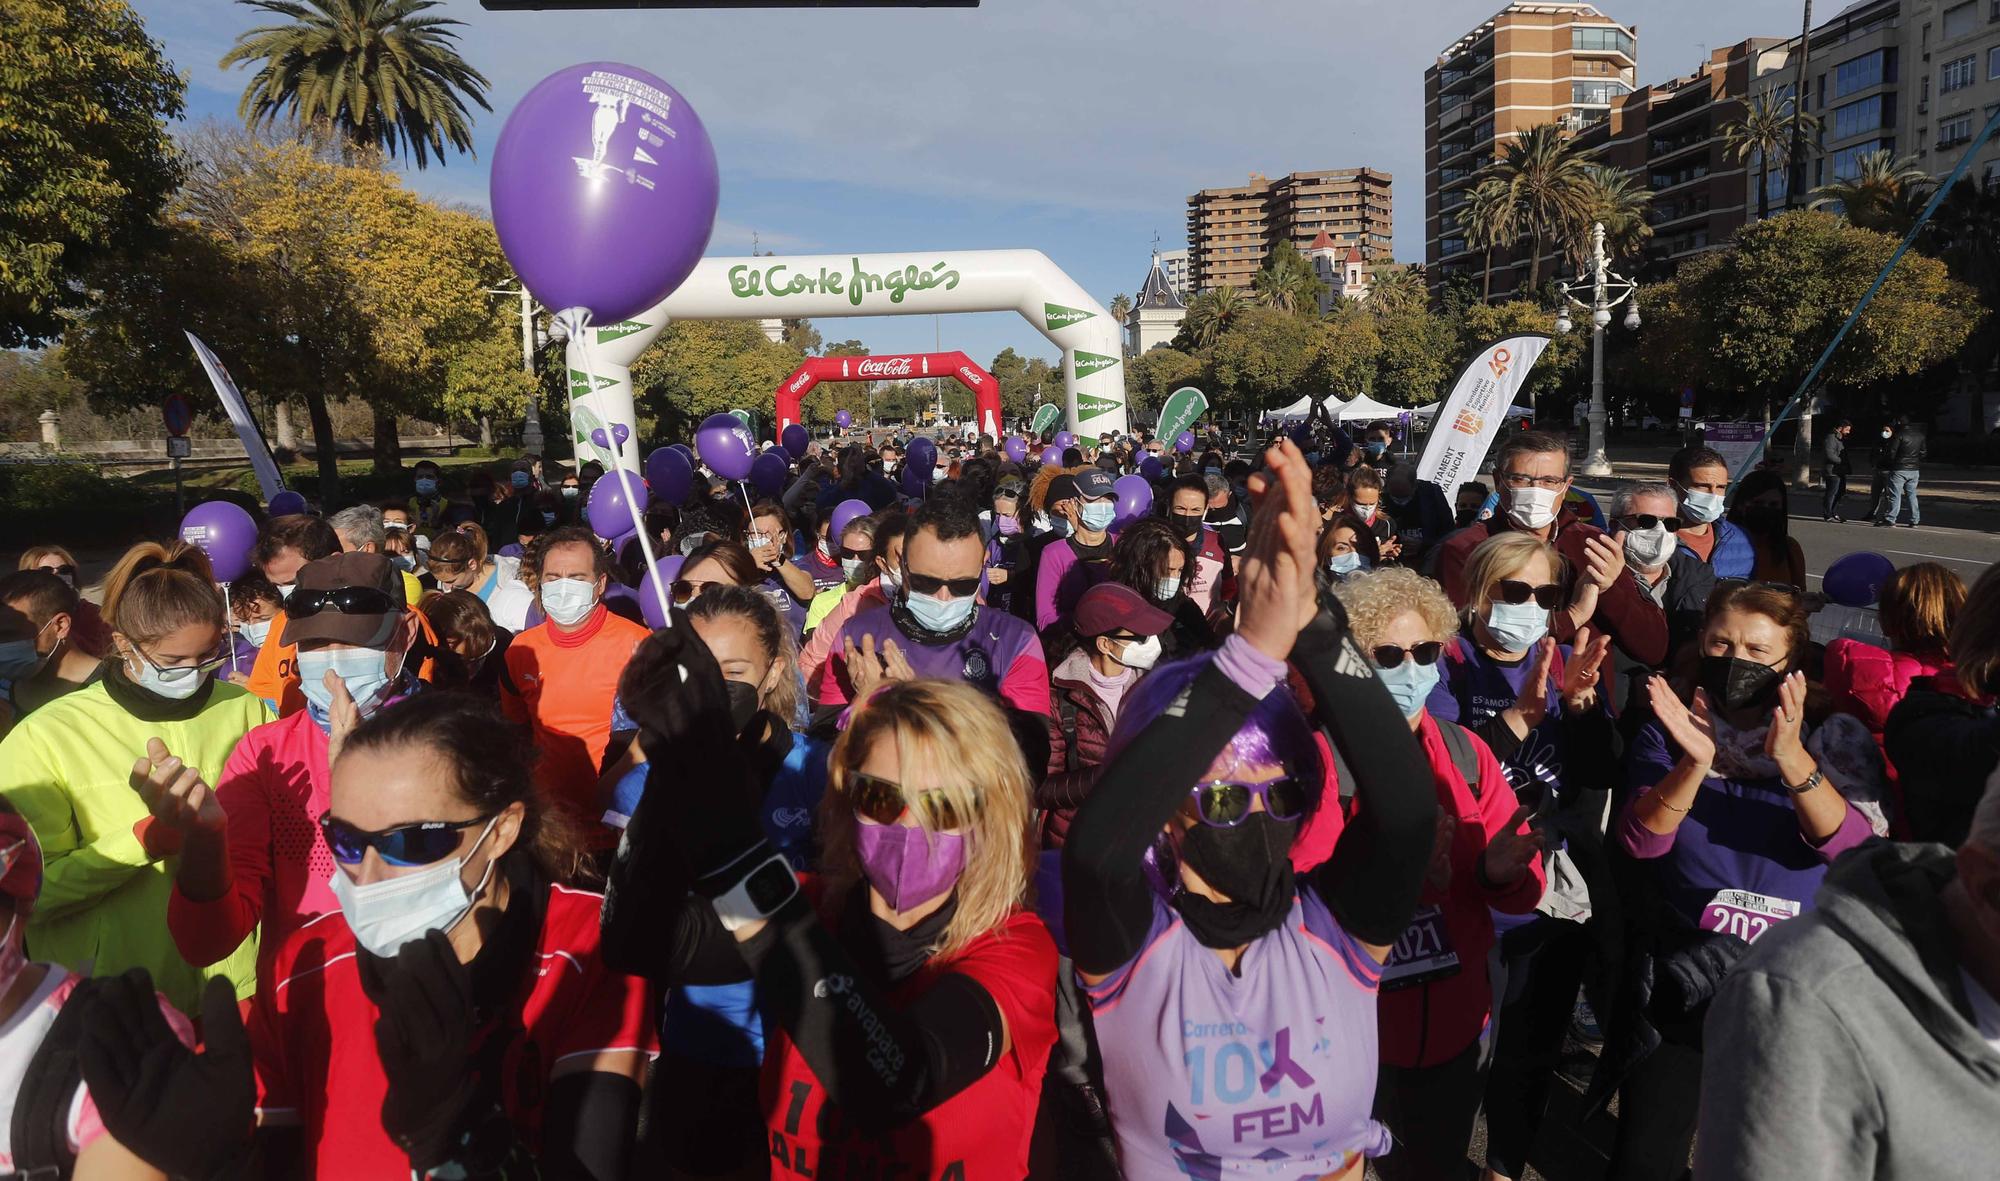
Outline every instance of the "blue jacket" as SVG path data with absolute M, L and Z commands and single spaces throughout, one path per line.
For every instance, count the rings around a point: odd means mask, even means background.
M 1726 520 L 1718 518 L 1713 524 L 1716 534 L 1716 542 L 1708 563 L 1717 578 L 1748 579 L 1752 577 L 1756 557 L 1751 540 L 1741 528 Z M 1677 551 L 1699 560 L 1699 556 L 1683 542 L 1677 545 Z

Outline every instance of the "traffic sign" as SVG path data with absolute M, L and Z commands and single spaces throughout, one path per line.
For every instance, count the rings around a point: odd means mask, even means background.
M 162 402 L 162 407 L 165 429 L 170 436 L 181 437 L 186 435 L 192 424 L 192 410 L 186 398 L 177 391 L 166 395 Z
M 181 436 L 173 436 L 166 441 L 168 458 L 176 460 L 189 458 L 191 454 L 191 440 Z

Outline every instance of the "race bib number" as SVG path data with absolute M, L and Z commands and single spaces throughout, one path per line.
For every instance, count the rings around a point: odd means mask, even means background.
M 1736 936 L 1752 944 L 1778 922 L 1798 916 L 1802 908 L 1800 902 L 1772 897 L 1751 891 L 1726 889 L 1720 891 L 1705 905 L 1700 924 L 1702 929 Z
M 1380 984 L 1381 990 L 1392 990 L 1454 975 L 1459 969 L 1459 958 L 1451 943 L 1441 907 L 1428 904 L 1418 909 L 1409 926 L 1393 946 L 1389 957 L 1383 967 Z

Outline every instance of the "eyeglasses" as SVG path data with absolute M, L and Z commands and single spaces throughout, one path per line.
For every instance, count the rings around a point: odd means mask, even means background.
M 719 584 L 711 581 L 692 581 L 685 579 L 675 579 L 671 585 L 671 594 L 676 605 L 684 606 L 700 596 L 707 588 Z
M 948 591 L 951 598 L 967 598 L 977 593 L 980 583 L 979 577 L 947 579 L 908 571 L 906 581 L 912 592 L 936 597 L 940 591 Z
M 1561 602 L 1563 590 L 1560 584 L 1548 584 L 1532 586 L 1522 580 L 1504 579 L 1494 583 L 1494 597 L 1507 604 L 1518 605 L 1533 599 L 1536 605 L 1546 610 L 1552 610 Z
M 1219 780 L 1196 785 L 1189 793 L 1195 803 L 1199 820 L 1210 827 L 1231 828 L 1241 825 L 1251 813 L 1252 799 L 1261 797 L 1267 814 L 1280 821 L 1295 819 L 1304 813 L 1306 799 L 1304 789 L 1296 777 L 1287 776 L 1264 783 L 1249 784 Z
M 1419 666 L 1430 666 L 1435 664 L 1442 654 L 1443 644 L 1437 641 L 1425 641 L 1408 648 L 1387 644 L 1374 647 L 1370 653 L 1375 666 L 1384 669 L 1394 669 L 1402 664 L 1406 655 Z
M 76 574 L 76 567 L 72 564 L 63 564 L 52 566 L 41 566 L 36 568 L 61 577 L 70 578 Z
M 1628 529 L 1649 530 L 1663 524 L 1667 532 L 1676 533 L 1682 525 L 1682 519 L 1676 516 L 1656 516 L 1652 514 L 1634 513 L 1618 518 L 1619 522 Z
M 327 610 L 346 615 L 379 615 L 395 613 L 400 610 L 401 601 L 378 588 L 349 586 L 324 589 L 296 591 L 286 603 L 288 617 L 301 619 L 311 617 Z
M 896 824 L 911 801 L 902 786 L 889 780 L 857 771 L 847 777 L 847 792 L 858 815 L 880 824 Z M 961 827 L 962 819 L 943 789 L 931 789 L 917 793 L 915 802 L 928 826 L 935 831 L 955 830 Z
M 851 560 L 872 561 L 875 552 L 871 549 L 854 549 L 842 546 L 838 553 L 838 557 L 843 560 Z
M 409 867 L 433 864 L 457 850 L 462 830 L 487 823 L 492 817 L 483 816 L 461 821 L 421 821 L 377 831 L 363 830 L 335 817 L 329 812 L 319 817 L 319 824 L 330 851 L 338 862 L 348 865 L 358 864 L 371 846 L 390 866 Z
M 167 666 L 162 664 L 143 649 L 134 644 L 132 650 L 144 663 L 152 667 L 160 675 L 161 679 L 169 683 L 178 682 L 191 675 L 210 673 L 220 668 L 227 658 L 219 657 L 205 659 L 190 665 Z
M 1568 481 L 1569 476 L 1534 476 L 1520 472 L 1505 472 L 1500 476 L 1504 486 L 1510 489 L 1525 489 L 1531 487 L 1536 487 L 1547 490 L 1557 490 L 1563 488 Z

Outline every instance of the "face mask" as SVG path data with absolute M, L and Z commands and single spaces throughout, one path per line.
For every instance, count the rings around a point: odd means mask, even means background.
M 21 681 L 34 677 L 45 664 L 47 657 L 37 652 L 35 640 L 18 640 L 0 643 L 0 681 Z
M 437 480 L 432 478 L 417 478 L 414 483 L 417 494 L 421 497 L 431 497 L 437 492 Z
M 530 484 L 530 477 L 529 473 L 516 471 L 512 473 L 510 478 L 513 487 L 517 489 L 526 489 Z
M 1492 639 L 1504 652 L 1524 652 L 1547 634 L 1549 612 L 1531 601 L 1523 604 L 1496 602 L 1489 605 L 1485 622 Z
M 567 485 L 561 488 L 561 495 L 566 499 L 572 500 L 577 498 L 580 494 L 580 488 L 576 486 Z
M 1014 536 L 1020 534 L 1020 523 L 1017 515 L 1001 515 L 995 519 L 995 533 L 1000 536 Z
M 1177 512 L 1170 514 L 1169 520 L 1179 536 L 1189 539 L 1197 536 L 1204 523 L 1204 514 L 1192 514 Z
M 323 713 L 330 711 L 331 695 L 324 683 L 324 675 L 330 670 L 337 675 L 363 716 L 371 714 L 379 703 L 377 699 L 390 681 L 386 653 L 380 649 L 354 648 L 337 650 L 300 650 L 297 654 L 297 668 L 301 691 L 309 703 Z
M 1079 523 L 1081 528 L 1094 532 L 1100 532 L 1108 529 L 1115 519 L 1117 506 L 1109 501 L 1098 502 L 1085 502 L 1081 507 L 1079 513 Z
M 51 571 L 61 581 L 72 589 L 76 587 L 75 576 L 73 573 L 57 573 Z
M 288 583 L 284 584 L 280 584 L 275 587 L 282 602 L 283 601 L 288 601 L 295 588 L 295 583 Z
M 1371 458 L 1380 457 L 1387 449 L 1387 443 L 1379 441 L 1369 441 L 1364 444 L 1366 452 Z
M 134 649 L 132 657 L 139 664 L 139 672 L 131 678 L 135 685 L 160 697 L 170 700 L 185 700 L 193 696 L 207 680 L 207 674 L 197 667 L 182 667 L 170 669 L 159 669 Z
M 896 471 L 898 464 L 898 460 L 885 458 L 881 462 L 882 471 L 886 474 L 892 474 Z
M 948 478 L 949 470 L 948 465 L 940 464 L 933 467 L 933 482 L 941 482 Z
M 572 578 L 559 578 L 543 581 L 540 586 L 543 609 L 551 619 L 564 626 L 572 626 L 579 623 L 590 614 L 597 602 L 596 589 L 592 581 Z
M 492 875 L 495 862 L 490 858 L 477 886 L 468 892 L 461 879 L 463 868 L 497 823 L 497 816 L 488 823 L 465 857 L 449 858 L 418 871 L 362 885 L 354 882 L 343 869 L 335 869 L 329 883 L 357 943 L 375 956 L 390 959 L 405 945 L 422 939 L 431 930 L 448 932 L 467 914 Z
M 1045 512 L 1035 514 L 1035 527 L 1038 532 L 1063 537 L 1068 536 L 1072 529 L 1066 518 L 1051 515 Z
M 755 533 L 748 533 L 745 538 L 746 549 L 757 550 L 770 547 L 772 542 L 769 537 Z
M 845 581 L 851 586 L 857 586 L 862 581 L 870 563 L 864 559 L 856 558 L 843 558 L 840 563 Z
M 1355 504 L 1350 507 L 1355 514 L 1363 523 L 1372 523 L 1379 508 L 1378 504 Z
M 1126 643 L 1116 659 L 1126 667 L 1140 671 L 1150 670 L 1157 662 L 1162 653 L 1163 647 L 1160 637 L 1155 635 Z
M 1343 577 L 1354 573 L 1362 569 L 1364 560 L 1362 555 L 1354 550 L 1346 553 L 1336 553 L 1330 556 L 1328 564 L 1330 572 Z
M 1683 494 L 1683 505 L 1685 514 L 1697 524 L 1705 524 L 1715 521 L 1722 512 L 1724 505 L 1724 497 L 1719 494 L 1703 491 L 1691 491 Z
M 1767 706 L 1775 696 L 1783 673 L 1775 667 L 1734 657 L 1706 655 L 1700 659 L 1697 683 L 1706 691 L 1712 703 L 1727 711 Z
M 880 570 L 879 577 L 882 585 L 891 591 L 900 589 L 902 581 L 900 568 L 891 567 Z
M 1455 514 L 1454 520 L 1457 527 L 1462 528 L 1468 527 L 1474 523 L 1477 518 L 1477 507 L 1459 509 Z
M 1197 823 L 1187 831 L 1181 847 L 1181 857 L 1202 879 L 1231 900 L 1222 904 L 1182 890 L 1174 902 L 1198 942 L 1211 948 L 1240 946 L 1276 928 L 1283 920 L 1296 892 L 1289 855 L 1300 821 L 1278 821 L 1267 813 L 1253 813 L 1241 824 L 1228 829 Z
M 1560 494 L 1557 490 L 1532 487 L 1510 491 L 1509 517 L 1515 524 L 1528 529 L 1539 529 L 1547 526 L 1555 520 L 1556 514 L 1555 508 Z
M 1164 602 L 1173 598 L 1178 594 L 1181 586 L 1182 578 L 1178 575 L 1173 575 L 1156 580 L 1153 597 L 1157 601 Z
M 549 527 L 555 524 L 557 517 L 557 513 L 550 511 L 543 511 L 540 515 L 545 527 Z
M 400 571 L 409 572 L 414 571 L 415 565 L 414 558 L 410 555 L 404 554 L 392 554 L 389 559 Z
M 1662 524 L 1649 529 L 1643 530 L 1627 530 L 1623 535 L 1623 546 L 1626 557 L 1633 566 L 1643 569 L 1654 569 L 1664 564 L 1675 548 L 1675 538 Z
M 1439 681 L 1439 664 L 1421 665 L 1406 655 L 1402 663 L 1393 668 L 1375 668 L 1377 679 L 1385 686 L 1406 719 L 1415 718 L 1424 708 L 1428 698 Z
M 757 685 L 747 682 L 730 679 L 723 682 L 728 701 L 732 723 L 736 732 L 740 734 L 745 730 L 760 707 Z
M 257 646 L 261 646 L 266 642 L 272 621 L 267 619 L 258 621 L 242 622 L 237 625 L 238 632 L 250 643 Z
M 864 876 L 894 912 L 901 913 L 937 898 L 954 887 L 964 868 L 964 836 L 957 833 L 929 833 L 918 827 L 857 821 L 856 848 Z
M 909 593 L 904 596 L 904 605 L 921 628 L 932 633 L 943 634 L 955 633 L 967 625 L 976 606 L 974 596 L 940 599 L 927 595 Z
M 1880 432 L 1880 439 L 1887 440 L 1892 437 L 1892 432 L 1886 429 Z

